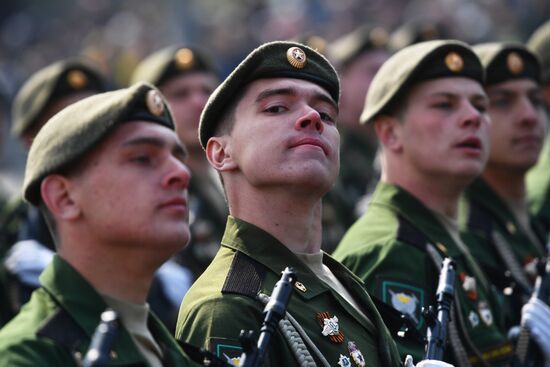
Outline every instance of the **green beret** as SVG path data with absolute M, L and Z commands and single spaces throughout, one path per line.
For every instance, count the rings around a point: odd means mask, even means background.
M 437 20 L 428 18 L 424 19 L 420 18 L 418 19 L 410 20 L 399 27 L 392 32 L 387 43 L 390 49 L 395 52 L 400 50 L 405 47 L 422 42 L 445 39 L 449 38 L 447 30 L 441 22 Z
M 523 78 L 529 78 L 540 84 L 541 82 L 541 74 L 540 65 L 535 55 L 529 51 L 521 44 L 511 44 L 498 42 L 475 45 L 473 49 L 480 59 L 485 69 L 486 76 L 485 85 L 491 85 L 514 79 Z
M 527 43 L 527 47 L 536 55 L 537 55 L 540 61 L 542 69 L 542 80 L 544 84 L 550 83 L 550 21 L 547 21 L 535 31 L 529 39 Z
M 266 78 L 290 78 L 307 80 L 318 85 L 327 90 L 331 97 L 338 103 L 340 92 L 338 75 L 328 60 L 318 52 L 309 47 L 299 43 L 286 41 L 274 41 L 276 42 L 265 43 L 251 52 L 234 70 L 211 95 L 202 113 L 199 128 L 199 139 L 203 148 L 205 148 L 208 140 L 215 132 L 217 126 L 227 107 L 231 104 L 242 89 L 254 80 Z
M 484 77 L 484 71 L 479 59 L 468 45 L 462 42 L 454 40 L 434 40 L 419 43 L 409 46 L 396 53 L 385 62 L 375 76 L 367 94 L 365 106 L 360 119 L 361 124 L 368 122 L 389 107 L 409 90 L 412 85 L 422 81 L 440 78 L 453 77 L 464 77 L 474 79 L 483 85 Z
M 219 75 L 211 59 L 207 56 L 205 52 L 195 47 L 179 46 L 172 46 L 158 51 L 145 58 L 136 68 L 132 75 L 131 80 L 131 84 L 141 81 L 145 81 L 160 87 L 165 82 L 177 76 L 192 72 L 200 71 Z
M 359 56 L 365 52 L 376 49 L 386 49 L 388 41 L 388 32 L 382 27 L 365 24 L 356 29 L 352 32 L 347 34 L 331 43 L 329 47 L 328 56 L 340 69 L 344 69 L 348 66 Z
M 128 88 L 99 94 L 81 100 L 67 107 L 52 117 L 39 132 L 32 143 L 28 157 L 23 186 L 24 198 L 30 203 L 36 205 L 40 202 L 40 186 L 42 179 L 51 174 L 58 173 L 78 162 L 86 153 L 90 151 L 119 124 L 130 121 L 147 121 L 160 124 L 174 130 L 174 124 L 169 108 L 162 94 L 152 85 L 145 83 L 138 83 Z
M 14 100 L 12 108 L 12 117 L 13 121 L 12 132 L 15 136 L 21 136 L 38 122 L 40 116 L 50 104 L 63 97 L 74 94 L 88 91 L 93 92 L 103 92 L 107 90 L 107 83 L 103 75 L 93 66 L 85 60 L 76 58 L 56 62 L 38 71 L 29 78 L 20 89 Z

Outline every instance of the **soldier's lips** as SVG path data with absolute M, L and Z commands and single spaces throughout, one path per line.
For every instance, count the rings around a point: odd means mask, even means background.
M 476 136 L 470 136 L 466 138 L 465 138 L 455 145 L 455 147 L 471 155 L 480 155 L 483 148 L 481 140 Z
M 162 203 L 159 207 L 159 208 L 164 209 L 168 209 L 168 210 L 180 212 L 187 213 L 187 202 L 184 198 L 180 197 L 176 197 L 163 202 Z
M 311 146 L 320 148 L 324 153 L 326 155 L 328 155 L 329 151 L 329 149 L 327 145 L 322 140 L 310 137 L 302 137 L 304 138 L 299 138 L 292 140 L 290 144 L 290 148 L 294 148 L 302 146 Z

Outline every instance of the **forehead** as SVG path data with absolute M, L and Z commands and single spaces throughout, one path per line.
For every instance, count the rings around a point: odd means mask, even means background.
M 130 121 L 119 124 L 111 131 L 99 145 L 97 151 L 101 152 L 110 149 L 115 149 L 124 146 L 124 144 L 135 139 L 144 138 L 152 138 L 164 143 L 169 147 L 176 146 L 180 146 L 181 144 L 175 132 L 168 128 L 159 124 L 146 121 Z
M 252 98 L 256 98 L 261 93 L 270 89 L 283 89 L 290 88 L 301 94 L 308 95 L 317 95 L 322 94 L 332 99 L 327 91 L 320 86 L 312 82 L 306 80 L 289 78 L 267 78 L 263 79 L 258 79 L 250 83 L 246 88 L 243 95 L 242 101 Z
M 473 96 L 485 96 L 485 93 L 480 83 L 473 79 L 461 77 L 449 77 L 445 78 L 439 78 L 420 82 L 412 86 L 408 94 L 409 99 L 416 98 L 428 97 L 432 95 L 443 94 L 447 94 L 470 97 Z
M 208 72 L 202 71 L 193 71 L 187 73 L 176 76 L 170 79 L 163 83 L 161 87 L 161 91 L 174 88 L 181 87 L 196 85 L 215 85 L 219 82 L 217 77 L 213 74 Z
M 541 87 L 533 80 L 529 78 L 522 78 L 516 79 L 509 80 L 486 87 L 487 93 L 492 93 L 501 91 L 522 92 L 526 92 L 534 90 L 541 90 Z

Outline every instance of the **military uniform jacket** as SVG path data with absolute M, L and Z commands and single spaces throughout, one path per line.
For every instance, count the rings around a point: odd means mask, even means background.
M 532 240 L 525 232 L 508 206 L 482 179 L 478 179 L 466 190 L 465 199 L 461 201 L 460 209 L 462 238 L 492 283 L 500 290 L 510 287 L 514 290 L 508 297 L 501 293 L 502 307 L 505 311 L 507 328 L 519 324 L 521 314 L 522 300 L 529 297 L 532 291 L 532 286 L 536 276 L 536 260 L 544 255 L 541 230 L 534 225 L 532 229 L 537 238 Z M 510 256 L 514 259 L 505 260 Z M 509 265 L 510 260 L 514 263 Z
M 297 281 L 286 312 L 293 316 L 324 357 L 330 366 L 365 366 L 400 366 L 397 350 L 379 314 L 365 290 L 361 281 L 348 270 L 325 253 L 322 260 L 347 289 L 362 308 L 368 320 L 321 280 L 286 247 L 266 232 L 248 223 L 229 216 L 220 250 L 211 264 L 186 295 L 181 306 L 176 331 L 177 338 L 208 349 L 224 360 L 238 361 L 242 351 L 238 338 L 241 329 L 254 331 L 257 337 L 263 319 L 262 314 L 265 305 L 254 297 L 259 292 L 269 295 L 284 268 L 288 266 L 295 268 Z M 299 366 L 289 343 L 278 328 L 271 341 L 264 366 Z M 322 333 L 323 326 L 322 315 L 327 318 L 338 318 L 339 334 L 325 337 Z M 312 353 L 312 366 L 324 366 L 316 354 Z M 357 357 L 358 350 L 365 360 L 361 363 L 354 361 L 353 354 Z
M 495 313 L 493 292 L 482 283 L 476 273 L 475 264 L 463 254 L 448 232 L 430 210 L 414 197 L 404 190 L 394 185 L 382 182 L 378 184 L 366 213 L 351 227 L 333 255 L 364 280 L 370 293 L 416 321 L 418 330 L 425 331 L 425 322 L 421 316 L 421 306 L 435 305 L 435 295 L 440 271 L 429 252 L 428 245 L 443 257 L 450 257 L 456 262 L 457 282 L 455 286 L 455 309 L 457 298 L 460 303 L 460 313 L 463 323 L 459 330 L 466 331 L 471 344 L 466 339 L 460 338 L 467 351 L 460 356 L 466 355 L 472 365 L 477 359 L 470 345 L 475 345 L 492 366 L 504 365 L 512 350 L 501 328 L 499 315 Z M 401 354 L 411 353 L 416 361 L 422 358 L 424 352 L 422 344 L 411 343 L 406 340 L 397 340 Z M 456 363 L 454 354 L 448 346 L 445 359 L 451 363 Z
M 526 178 L 529 209 L 536 219 L 543 225 L 547 236 L 550 229 L 550 137 L 548 137 L 545 142 L 543 149 L 540 154 L 538 163 L 529 171 Z
M 86 280 L 57 254 L 41 276 L 42 287 L 36 290 L 27 304 L 22 308 L 21 312 L 0 331 L 0 366 L 78 366 L 89 347 L 91 338 L 100 320 L 100 315 L 107 307 L 102 298 Z M 176 341 L 154 315 L 150 314 L 148 323 L 152 334 L 164 353 L 163 366 L 192 366 L 178 345 Z M 112 350 L 110 366 L 144 366 L 148 365 L 126 330 L 120 327 Z

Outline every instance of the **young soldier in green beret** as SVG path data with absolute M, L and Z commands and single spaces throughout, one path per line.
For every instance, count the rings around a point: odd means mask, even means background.
M 0 325 L 2 325 L 17 312 L 21 305 L 27 301 L 32 291 L 39 286 L 38 276 L 52 257 L 54 248 L 53 240 L 38 209 L 28 206 L 23 200 L 20 193 L 12 197 L 0 215 L 0 232 L 2 233 L 0 247 L 0 277 L 5 276 L 5 286 L 9 288 L 6 292 L 11 296 L 7 299 L 2 299 L 2 303 L 9 304 L 10 312 L 0 316 Z M 65 107 L 81 99 L 107 90 L 107 81 L 100 71 L 88 61 L 80 58 L 73 58 L 56 62 L 36 72 L 22 86 L 14 99 L 12 109 L 12 134 L 21 139 L 27 149 L 29 148 L 36 134 L 50 117 Z
M 545 133 L 545 114 L 541 87 L 540 66 L 535 56 L 520 44 L 490 43 L 475 46 L 474 50 L 480 59 L 486 71 L 485 90 L 489 98 L 489 115 L 492 121 L 490 128 L 491 143 L 488 164 L 480 177 L 466 189 L 464 205 L 461 209 L 463 217 L 463 239 L 493 284 L 503 292 L 507 316 L 507 327 L 519 324 L 522 304 L 532 295 L 534 281 L 537 275 L 537 261 L 544 256 L 544 233 L 531 218 L 527 210 L 525 177 L 528 170 L 536 163 L 541 150 Z
M 547 237 L 550 230 L 550 140 L 547 137 L 537 165 L 531 169 L 527 176 L 527 190 L 529 207 L 532 214 L 542 223 L 547 233 Z M 542 83 L 543 95 L 546 107 L 547 119 L 550 114 L 550 20 L 539 27 L 530 38 L 527 43 L 528 48 L 538 57 L 541 64 L 542 72 Z
M 286 316 L 273 337 L 266 360 L 265 366 L 399 366 L 400 362 L 395 345 L 377 310 L 359 280 L 348 270 L 321 250 L 321 198 L 333 185 L 338 172 L 339 138 L 336 122 L 338 115 L 339 83 L 335 70 L 323 56 L 306 46 L 298 43 L 279 41 L 265 44 L 252 51 L 213 93 L 201 117 L 199 136 L 209 161 L 222 177 L 230 212 L 220 250 L 211 264 L 186 295 L 181 307 L 175 337 L 209 349 L 223 359 L 237 363 L 241 352 L 238 336 L 241 329 L 259 330 L 265 299 L 261 294 L 269 294 L 284 267 L 291 266 L 296 272 L 298 281 L 292 293 Z
M 212 61 L 204 51 L 194 47 L 176 45 L 159 50 L 146 58 L 138 65 L 131 78 L 132 82 L 145 81 L 157 86 L 168 102 L 174 117 L 177 134 L 188 150 L 187 164 L 193 175 L 189 188 L 189 199 L 191 239 L 189 244 L 169 262 L 161 267 L 151 291 L 150 300 L 152 307 L 170 329 L 174 331 L 182 298 L 193 282 L 206 268 L 217 252 L 224 228 L 227 211 L 222 188 L 216 173 L 207 161 L 197 136 L 200 115 L 211 93 L 219 83 L 217 72 Z M 179 284 L 175 288 L 172 284 Z
M 187 196 L 190 173 L 184 162 L 185 152 L 174 131 L 173 120 L 162 94 L 149 84 L 141 83 L 128 88 L 89 97 L 66 108 L 48 121 L 35 138 L 28 157 L 23 188 L 25 199 L 43 212 L 54 235 L 57 253 L 40 278 L 41 286 L 17 316 L 0 331 L 0 366 L 78 366 L 90 345 L 90 340 L 102 312 L 109 306 L 119 314 L 121 323 L 109 357 L 116 365 L 149 366 L 186 366 L 191 365 L 169 332 L 149 310 L 145 300 L 156 269 L 167 259 L 184 246 L 189 238 Z
M 459 197 L 468 184 L 481 173 L 487 160 L 489 149 L 489 118 L 486 112 L 488 101 L 482 86 L 484 73 L 481 63 L 470 47 L 463 43 L 449 40 L 423 42 L 407 47 L 395 54 L 381 67 L 370 87 L 361 119 L 363 123 L 373 123 L 382 148 L 382 178 L 376 189 L 366 212 L 350 229 L 342 240 L 334 255 L 359 276 L 374 296 L 416 321 L 419 330 L 425 330 L 425 322 L 421 315 L 421 307 L 435 304 L 435 296 L 442 257 L 451 257 L 456 262 L 457 280 L 455 287 L 454 310 L 448 332 L 450 343 L 445 359 L 460 367 L 479 364 L 481 358 L 487 365 L 506 366 L 513 352 L 501 325 L 491 285 L 468 249 L 459 238 L 457 215 Z M 397 341 L 402 353 L 411 353 L 418 358 L 425 351 L 406 341 Z

